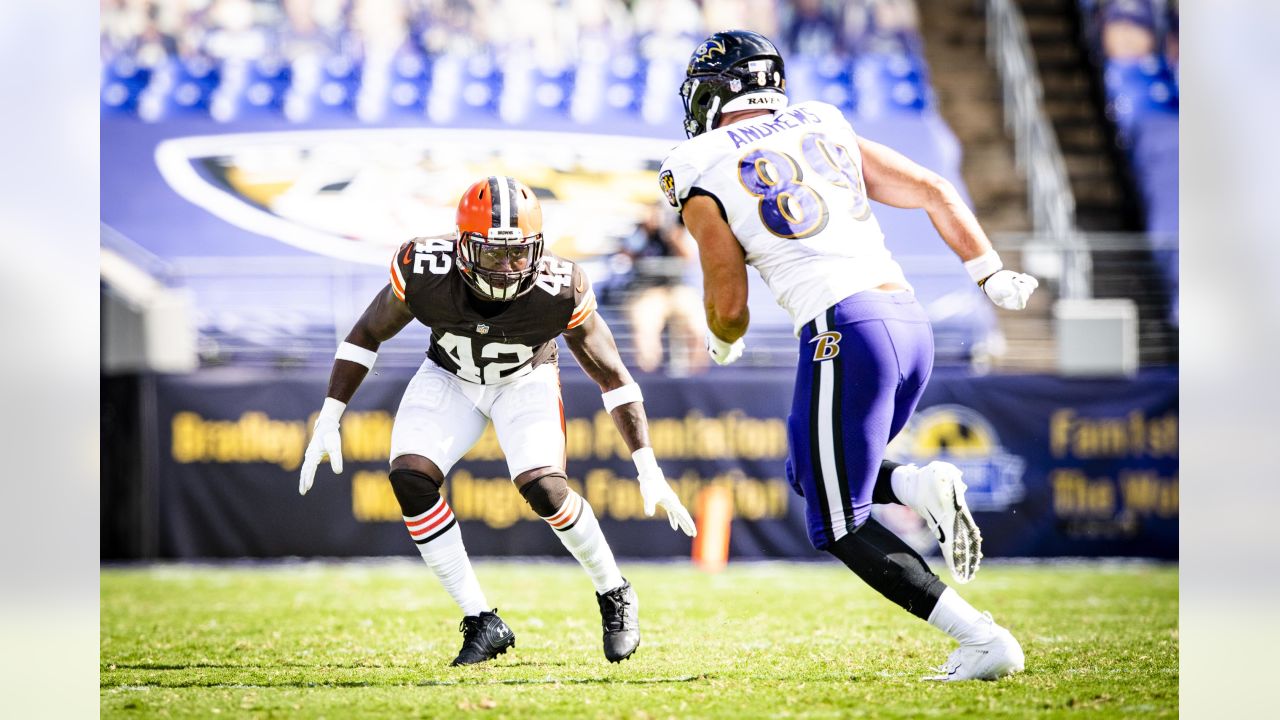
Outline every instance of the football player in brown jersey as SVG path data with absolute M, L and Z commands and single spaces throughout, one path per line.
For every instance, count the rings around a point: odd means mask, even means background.
M 299 492 L 307 493 L 326 454 L 335 473 L 342 471 L 339 417 L 375 360 L 378 347 L 415 319 L 432 328 L 427 358 L 407 386 L 393 424 L 389 478 L 410 535 L 426 562 L 462 610 L 463 646 L 453 665 L 484 663 L 514 646 L 514 634 L 488 604 L 469 561 L 455 516 L 439 491 L 448 472 L 480 437 L 491 420 L 517 490 L 585 569 L 594 584 L 603 624 L 605 656 L 613 663 L 628 658 L 639 645 L 636 593 L 621 574 L 589 503 L 566 484 L 564 424 L 558 375 L 556 338 L 561 335 L 585 372 L 600 386 L 604 404 L 633 455 L 647 515 L 662 505 L 673 528 L 695 535 L 693 520 L 665 479 L 650 446 L 641 392 L 622 362 L 607 324 L 595 311 L 596 299 L 586 275 L 573 263 L 544 253 L 541 205 L 532 190 L 512 177 L 491 176 L 468 187 L 458 205 L 454 240 L 420 239 L 404 244 L 392 259 L 389 284 L 377 295 L 337 350 L 327 393 L 302 465 Z

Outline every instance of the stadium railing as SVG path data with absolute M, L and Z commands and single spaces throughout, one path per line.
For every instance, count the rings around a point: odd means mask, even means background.
M 1047 295 L 1049 308 L 1060 299 L 1127 299 L 1132 301 L 1138 317 L 1139 362 L 1142 367 L 1177 365 L 1178 333 L 1176 319 L 1178 306 L 1177 273 L 1179 255 L 1177 237 L 1173 235 L 1144 233 L 1074 233 L 1067 244 L 1052 236 L 1029 234 L 1002 235 L 996 240 L 1003 245 L 1020 248 L 1020 266 L 1042 280 L 1037 295 Z M 1006 330 L 1016 332 L 1018 324 L 1030 321 L 1023 315 L 1005 315 Z M 1007 358 L 1016 362 L 1020 348 L 1010 347 Z M 1064 284 L 1069 282 L 1080 283 L 1068 291 Z M 1071 270 L 1087 269 L 1082 273 Z
M 192 292 L 201 367 L 228 365 L 285 369 L 328 367 L 334 349 L 368 302 L 386 283 L 380 272 L 365 266 L 322 257 L 184 257 L 161 260 L 104 226 L 103 248 L 125 255 L 166 286 Z M 1159 319 L 1177 313 L 1177 293 L 1162 292 L 1164 277 L 1177 277 L 1177 240 L 1171 236 L 1072 234 L 1065 239 L 1045 234 L 997 236 L 999 246 L 1020 248 L 1019 265 L 1041 279 L 1042 307 L 1049 307 L 1060 298 L 1132 297 L 1143 319 L 1139 331 L 1144 364 L 1169 364 L 1176 356 L 1177 332 Z M 1052 331 L 1034 327 L 1045 320 L 1030 313 L 1004 313 L 1001 330 L 981 335 L 966 318 L 971 304 L 985 299 L 944 294 L 924 301 L 934 327 L 937 366 L 984 368 L 1052 368 Z M 743 366 L 793 368 L 797 350 L 791 326 L 777 316 L 761 314 L 752 322 Z M 627 290 L 603 291 L 609 284 L 602 278 L 598 284 L 602 299 L 601 312 L 613 330 L 624 360 L 635 367 L 636 353 L 627 312 Z M 387 368 L 409 368 L 420 363 L 428 341 L 427 330 L 415 323 L 382 347 L 379 364 Z M 936 256 L 899 255 L 898 259 L 914 285 L 922 289 L 956 272 L 954 264 Z M 668 366 L 665 372 L 676 376 L 682 368 Z M 679 340 L 668 332 L 666 347 Z M 574 363 L 564 351 L 561 362 Z
M 381 273 L 368 267 L 321 257 L 237 257 L 175 257 L 165 264 L 169 283 L 189 289 L 195 295 L 201 365 L 281 368 L 328 367 L 334 350 L 368 303 L 386 282 Z M 1002 344 L 998 334 L 983 336 L 969 320 L 970 303 L 986 301 L 976 295 L 963 297 L 944 295 L 925 303 L 934 325 L 939 365 L 961 366 L 985 362 Z M 758 367 L 794 367 L 797 350 L 793 328 L 781 313 L 752 322 L 744 365 Z M 427 330 L 415 323 L 381 348 L 378 361 L 386 367 L 417 367 L 429 341 Z M 635 365 L 635 349 L 626 309 L 629 296 L 625 291 L 608 293 L 599 310 L 611 326 L 624 360 Z M 922 287 L 956 273 L 955 263 L 930 256 L 903 256 L 898 258 L 915 286 Z M 567 352 L 561 353 L 561 362 L 574 363 Z
M 1075 202 L 1062 153 L 1043 106 L 1043 90 L 1023 17 L 1013 0 L 986 0 L 988 53 L 997 70 L 1002 88 L 1006 128 L 1014 134 L 1017 168 L 1026 177 L 1029 208 L 1036 232 L 1066 241 L 1074 231 Z

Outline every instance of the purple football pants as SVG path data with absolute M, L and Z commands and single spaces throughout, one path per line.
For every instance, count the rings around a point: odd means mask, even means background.
M 788 420 L 789 452 L 786 470 L 791 485 L 806 501 L 807 532 L 814 547 L 821 551 L 865 522 L 870 513 L 876 477 L 889 441 L 899 433 L 919 402 L 931 372 L 934 348 L 932 332 L 926 313 L 912 293 L 868 291 L 849 296 L 803 327 L 800 337 L 800 353 L 792 407 Z

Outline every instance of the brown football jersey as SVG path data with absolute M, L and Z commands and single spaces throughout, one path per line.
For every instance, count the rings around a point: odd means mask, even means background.
M 431 340 L 427 355 L 434 363 L 470 382 L 489 384 L 506 382 L 533 371 L 540 364 L 556 362 L 558 354 L 555 339 L 566 330 L 582 324 L 596 308 L 596 300 L 588 278 L 575 263 L 546 254 L 541 259 L 534 288 L 512 301 L 484 301 L 467 287 L 454 264 L 455 244 L 446 240 L 422 239 L 402 245 L 391 264 L 391 287 L 396 296 L 405 301 L 416 318 L 431 329 Z

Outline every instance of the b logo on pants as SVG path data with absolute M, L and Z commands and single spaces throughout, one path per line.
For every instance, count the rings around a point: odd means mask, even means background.
M 810 342 L 816 344 L 813 361 L 818 362 L 828 360 L 837 356 L 840 352 L 839 343 L 842 337 L 840 332 L 834 331 L 830 331 L 816 335 Z

